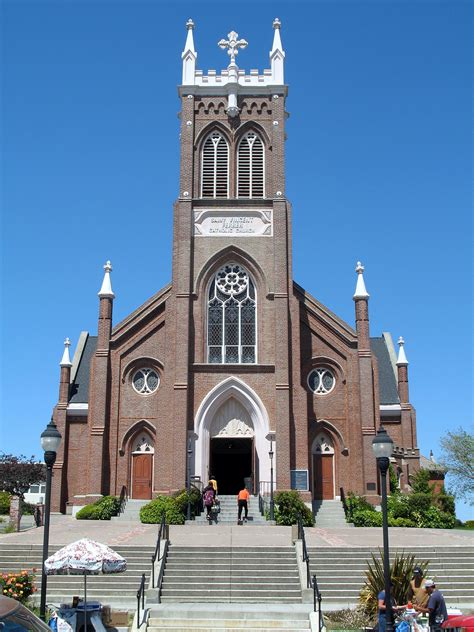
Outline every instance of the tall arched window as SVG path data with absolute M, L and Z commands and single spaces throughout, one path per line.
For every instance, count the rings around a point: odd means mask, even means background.
M 232 363 L 256 363 L 256 296 L 254 283 L 244 268 L 237 263 L 229 263 L 218 270 L 210 285 L 208 299 L 208 362 L 221 364 Z
M 264 198 L 264 146 L 260 137 L 253 131 L 249 131 L 241 140 L 238 147 L 237 186 L 239 198 Z
M 206 139 L 203 145 L 201 160 L 201 197 L 206 198 L 227 198 L 229 187 L 229 151 L 227 142 L 223 135 L 217 131 L 213 131 Z

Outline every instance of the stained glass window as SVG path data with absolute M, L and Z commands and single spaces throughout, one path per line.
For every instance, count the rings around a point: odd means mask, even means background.
M 158 373 L 152 369 L 148 368 L 143 368 L 136 371 L 132 378 L 133 387 L 138 393 L 143 394 L 148 394 L 154 392 L 158 388 L 160 379 Z
M 238 264 L 229 263 L 218 270 L 210 285 L 208 299 L 208 329 L 207 333 L 208 351 L 208 362 L 220 364 L 235 363 L 256 363 L 256 312 L 255 289 L 254 283 L 244 268 Z
M 323 367 L 317 367 L 311 371 L 308 377 L 308 385 L 313 392 L 317 394 L 325 394 L 330 392 L 335 387 L 335 376 L 330 369 Z

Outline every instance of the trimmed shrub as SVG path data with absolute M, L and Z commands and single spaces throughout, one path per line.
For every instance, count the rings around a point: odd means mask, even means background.
M 76 513 L 76 519 L 81 520 L 110 520 L 112 516 L 117 515 L 120 507 L 120 499 L 114 496 L 104 496 L 104 497 L 95 502 L 84 507 Z
M 433 498 L 431 494 L 419 493 L 413 493 L 407 496 L 408 502 L 409 513 L 412 514 L 416 512 L 424 513 L 432 507 L 433 503 Z
M 464 527 L 468 529 L 474 529 L 474 520 L 468 520 L 464 522 Z
M 2 491 L 1 493 L 0 491 L 0 515 L 5 515 L 9 514 L 10 508 L 10 495 L 6 492 Z
M 165 514 L 167 524 L 179 525 L 184 524 L 185 520 L 184 512 L 181 510 L 182 502 L 182 497 L 178 501 L 176 497 L 160 495 L 156 498 L 140 509 L 140 519 L 142 523 L 157 524 L 161 522 L 163 514 Z
M 353 518 L 353 522 L 356 527 L 375 527 L 382 526 L 382 513 L 374 510 L 361 509 L 353 513 L 352 518 Z
M 182 513 L 186 515 L 187 511 L 188 499 L 188 494 L 186 488 L 172 495 L 175 500 L 177 505 L 177 506 Z M 200 490 L 194 487 L 191 487 L 189 497 L 191 504 L 191 509 L 193 518 L 196 514 L 197 507 L 199 506 L 201 499 L 201 495 Z
M 314 526 L 314 519 L 312 511 L 304 503 L 298 491 L 297 490 L 279 492 L 274 496 L 275 508 L 275 518 L 276 524 L 281 525 L 290 526 L 298 523 L 298 517 L 301 515 L 304 526 Z
M 452 495 L 442 493 L 435 496 L 435 500 L 436 504 L 441 511 L 450 515 L 455 516 L 455 501 Z
M 388 521 L 388 525 L 392 527 L 416 527 L 416 525 L 414 521 L 408 518 L 403 517 L 399 517 L 395 518 L 389 516 Z
M 370 504 L 364 497 L 355 495 L 353 492 L 348 492 L 347 503 L 353 513 L 358 511 L 365 510 L 374 512 L 376 511 L 373 505 Z

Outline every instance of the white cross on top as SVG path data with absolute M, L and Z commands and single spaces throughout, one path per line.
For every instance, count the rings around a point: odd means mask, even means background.
M 235 62 L 235 57 L 238 53 L 238 49 L 241 48 L 243 49 L 247 47 L 248 43 L 246 40 L 242 39 L 238 40 L 238 35 L 235 31 L 231 31 L 228 35 L 228 40 L 222 39 L 218 42 L 218 46 L 223 50 L 228 49 L 227 52 L 231 59 L 231 64 Z

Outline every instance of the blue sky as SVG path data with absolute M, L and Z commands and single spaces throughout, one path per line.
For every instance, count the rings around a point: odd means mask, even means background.
M 172 205 L 178 194 L 179 144 L 177 85 L 180 81 L 186 19 L 194 18 L 198 68 L 226 68 L 227 56 L 216 45 L 233 28 L 250 43 L 236 60 L 243 69 L 269 67 L 273 17 L 281 18 L 288 96 L 287 194 L 293 205 L 294 279 L 352 326 L 354 321 L 355 262 L 362 260 L 370 299 L 371 335 L 390 330 L 394 338 L 404 335 L 409 362 L 411 400 L 417 410 L 419 446 L 424 454 L 439 453 L 439 440 L 450 428 L 472 428 L 472 230 L 471 207 L 472 142 L 472 5 L 468 2 L 357 2 L 226 2 L 95 1 L 33 2 L 4 0 L 2 4 L 2 302 L 1 450 L 40 456 L 39 435 L 48 421 L 58 393 L 59 364 L 66 335 L 76 344 L 81 329 L 96 333 L 99 289 L 106 259 L 113 261 L 114 319 L 116 324 L 171 279 Z

